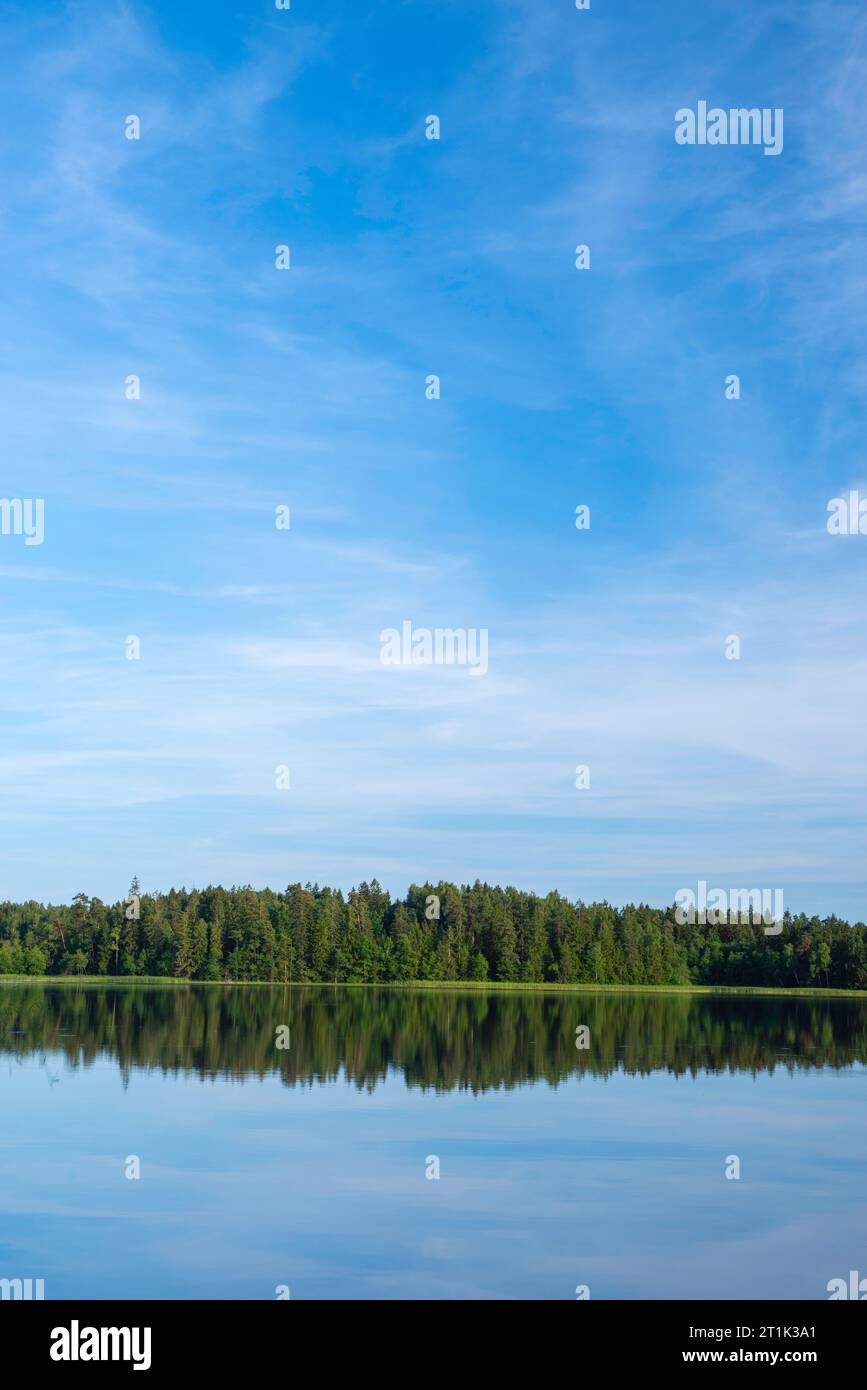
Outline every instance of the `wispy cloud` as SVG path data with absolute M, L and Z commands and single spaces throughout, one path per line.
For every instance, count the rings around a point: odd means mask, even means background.
M 867 22 L 853 5 L 684 8 L 630 3 L 600 18 L 543 0 L 535 5 L 441 7 L 434 32 L 418 7 L 346 7 L 317 21 L 216 9 L 207 30 L 190 35 L 172 7 L 107 4 L 2 21 L 11 59 L 3 106 L 4 239 L 10 271 L 0 323 L 6 450 L 2 495 L 46 498 L 46 541 L 36 549 L 0 536 L 0 715 L 8 738 L 0 762 L 4 891 L 22 896 L 121 891 L 136 869 L 156 888 L 175 882 L 387 879 L 488 876 L 576 894 L 670 898 L 677 885 L 715 873 L 787 885 L 792 903 L 859 914 L 867 742 L 862 723 L 864 568 L 859 538 L 831 539 L 824 526 L 827 499 L 865 482 L 862 407 L 867 371 L 860 327 L 867 178 L 862 139 Z M 674 110 L 698 99 L 785 107 L 785 154 L 771 161 L 751 149 L 684 149 L 673 142 Z M 380 632 L 402 623 L 489 630 L 491 668 L 482 680 L 459 668 L 386 669 L 379 660 Z M 274 270 L 275 245 L 292 244 L 292 272 Z M 591 272 L 573 269 L 576 243 L 591 245 Z M 591 765 L 591 792 L 575 790 L 575 764 Z M 128 113 L 142 117 L 142 140 L 123 138 Z M 429 113 L 442 115 L 442 140 L 423 137 Z M 575 531 L 577 504 L 591 505 L 591 530 Z M 742 377 L 740 401 L 723 396 L 728 372 Z M 291 791 L 275 790 L 276 765 L 291 766 Z M 741 661 L 725 661 L 723 642 L 741 636 Z M 141 401 L 124 398 L 129 373 L 141 376 Z M 291 530 L 274 528 L 276 506 L 291 506 Z M 130 633 L 143 641 L 140 662 L 123 655 Z M 429 375 L 440 376 L 441 399 L 426 398 Z

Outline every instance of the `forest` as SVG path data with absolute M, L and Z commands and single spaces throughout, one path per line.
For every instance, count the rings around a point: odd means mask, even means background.
M 510 887 L 444 884 L 411 886 L 405 897 L 394 899 L 374 880 L 344 893 L 324 886 L 292 884 L 283 892 L 248 887 L 143 893 L 134 879 L 127 899 L 110 905 L 80 892 L 69 905 L 0 902 L 0 976 L 155 976 L 213 982 L 246 980 L 303 983 L 386 983 L 436 981 L 549 982 L 555 984 L 652 984 L 867 989 L 867 928 L 864 923 L 786 913 L 780 935 L 766 935 L 760 920 L 718 925 L 677 922 L 673 907 L 573 903 L 554 891 L 542 897 Z

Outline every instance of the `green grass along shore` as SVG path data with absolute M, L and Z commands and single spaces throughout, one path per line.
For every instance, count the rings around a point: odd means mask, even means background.
M 867 1000 L 867 991 L 841 988 L 734 986 L 580 983 L 562 984 L 547 982 L 431 981 L 364 982 L 272 980 L 268 981 L 250 980 L 198 981 L 180 977 L 146 976 L 73 976 L 66 974 L 51 976 L 0 976 L 0 986 L 7 984 L 25 985 L 40 984 L 72 986 L 111 985 L 127 988 L 139 985 L 180 985 L 193 988 L 220 988 L 239 985 L 257 988 L 289 987 L 311 989 L 345 988 L 349 989 L 450 990 L 481 992 L 542 992 L 551 994 L 609 992 L 630 993 L 663 993 L 737 996 L 741 995 L 799 997 L 857 998 Z

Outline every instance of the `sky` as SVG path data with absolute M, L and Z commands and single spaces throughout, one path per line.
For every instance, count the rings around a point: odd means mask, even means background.
M 653 1 L 489 0 L 253 0 L 134 3 L 8 4 L 0 32 L 5 78 L 0 97 L 0 386 L 5 439 L 0 498 L 44 500 L 44 540 L 0 533 L 0 898 L 62 901 L 81 891 L 115 901 L 137 874 L 145 890 L 316 881 L 344 888 L 373 877 L 396 893 L 411 883 L 484 880 L 577 898 L 670 904 L 683 886 L 783 888 L 787 909 L 865 918 L 867 536 L 829 534 L 828 501 L 867 487 L 864 446 L 867 177 L 867 14 L 848 0 Z M 699 104 L 782 110 L 784 146 L 678 144 L 675 112 Z M 487 633 L 488 667 L 383 664 L 382 633 L 404 624 Z M 590 268 L 576 269 L 576 245 L 590 247 Z

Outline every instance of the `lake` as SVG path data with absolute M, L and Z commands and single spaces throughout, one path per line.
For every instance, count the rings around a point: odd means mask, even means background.
M 595 1298 L 827 1298 L 827 1281 L 867 1267 L 867 1001 L 611 992 L 560 993 L 277 986 L 25 985 L 0 983 L 0 1277 L 45 1279 L 45 1298 L 275 1298 L 280 1286 L 293 1298 L 574 1298 L 580 1284 Z

